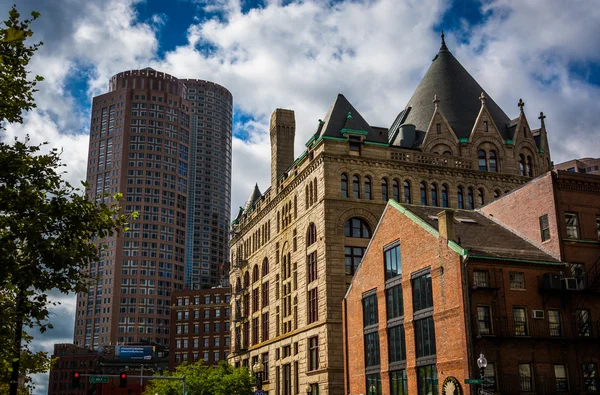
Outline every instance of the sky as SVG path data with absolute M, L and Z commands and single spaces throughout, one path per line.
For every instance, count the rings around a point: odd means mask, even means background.
M 269 114 L 276 108 L 294 109 L 296 117 L 295 155 L 299 155 L 338 93 L 343 93 L 371 125 L 389 127 L 399 111 L 403 109 L 439 49 L 441 31 L 445 31 L 448 48 L 512 119 L 518 116 L 518 100 L 522 97 L 531 128 L 539 128 L 538 113 L 544 111 L 553 162 L 558 163 L 575 158 L 600 156 L 600 134 L 596 131 L 600 110 L 600 8 L 596 0 L 572 0 L 566 8 L 563 0 L 318 0 L 170 0 L 19 0 L 18 7 L 23 16 L 36 9 L 42 16 L 34 22 L 32 42 L 45 42 L 30 64 L 31 72 L 45 77 L 36 96 L 37 108 L 25 115 L 24 125 L 11 125 L 0 136 L 5 141 L 28 134 L 34 143 L 48 141 L 52 147 L 63 148 L 68 180 L 76 183 L 85 178 L 89 133 L 91 97 L 106 92 L 109 78 L 120 71 L 149 67 L 183 78 L 205 79 L 221 84 L 232 92 L 234 100 L 232 214 L 246 201 L 256 181 L 263 192 L 270 184 Z M 53 342 L 72 342 L 75 300 L 73 296 L 56 294 L 54 299 L 62 303 L 50 318 L 56 328 L 36 337 L 36 348 L 51 351 Z M 46 393 L 47 374 L 36 377 L 38 394 Z M 14 1 L 0 0 L 0 15 L 6 16 Z

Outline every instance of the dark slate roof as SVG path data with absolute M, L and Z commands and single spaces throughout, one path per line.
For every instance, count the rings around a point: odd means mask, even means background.
M 343 137 L 341 130 L 345 128 L 348 121 L 348 114 L 351 113 L 352 119 L 352 128 L 358 130 L 367 131 L 367 135 L 366 140 L 376 142 L 387 143 L 387 137 L 378 132 L 375 132 L 364 119 L 361 115 L 342 94 L 338 94 L 324 119 L 324 123 L 320 129 L 319 137 L 327 136 L 334 137 Z
M 262 195 L 258 187 L 258 184 L 256 184 L 254 189 L 244 206 L 243 211 L 246 212 L 254 206 L 256 202 L 260 199 Z
M 468 138 L 481 108 L 480 94 L 484 91 L 487 98 L 486 105 L 496 125 L 505 139 L 509 139 L 506 129 L 511 120 L 452 54 L 447 48 L 443 42 L 439 52 L 435 57 L 430 67 L 418 86 L 405 109 L 411 108 L 403 123 L 416 125 L 417 131 L 425 132 L 434 114 L 434 94 L 439 98 L 439 110 L 446 118 L 458 138 Z M 396 133 L 399 125 L 395 125 L 390 130 L 390 135 Z
M 500 258 L 517 259 L 559 263 L 560 262 L 524 239 L 476 211 L 464 210 L 454 210 L 455 222 L 455 242 L 468 251 L 471 256 L 482 256 L 492 258 Z M 428 207 L 402 204 L 402 206 L 436 229 L 438 228 L 437 214 L 444 208 L 436 207 Z M 467 219 L 475 222 L 460 222 L 459 219 Z

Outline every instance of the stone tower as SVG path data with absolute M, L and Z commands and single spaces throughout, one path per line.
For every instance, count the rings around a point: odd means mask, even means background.
M 278 178 L 294 163 L 294 149 L 295 127 L 295 116 L 293 110 L 281 109 L 277 109 L 271 114 L 270 127 L 271 151 L 271 185 L 276 187 Z

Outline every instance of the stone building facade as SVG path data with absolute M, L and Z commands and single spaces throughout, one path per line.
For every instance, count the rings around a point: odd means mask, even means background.
M 519 102 L 519 116 L 511 120 L 457 61 L 443 42 L 440 50 L 408 104 L 389 128 L 370 126 L 343 95 L 337 96 L 323 121 L 319 120 L 316 131 L 306 144 L 307 150 L 297 157 L 293 155 L 295 121 L 292 111 L 277 109 L 272 115 L 270 127 L 272 151 L 271 184 L 262 194 L 257 186 L 233 222 L 230 246 L 232 299 L 232 353 L 229 358 L 233 364 L 251 366 L 260 359 L 265 366 L 266 375 L 263 387 L 269 394 L 290 395 L 311 391 L 321 394 L 343 394 L 344 372 L 342 349 L 342 300 L 388 200 L 434 206 L 473 209 L 525 183 L 531 178 L 548 170 L 551 162 L 543 116 L 540 128 L 532 130 L 525 115 L 523 101 Z

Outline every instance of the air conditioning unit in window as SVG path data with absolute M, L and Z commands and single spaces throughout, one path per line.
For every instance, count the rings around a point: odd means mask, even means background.
M 562 282 L 563 289 L 568 290 L 577 290 L 578 288 L 578 283 L 576 278 L 564 278 L 563 277 Z
M 532 317 L 535 319 L 544 319 L 544 310 L 532 310 Z

